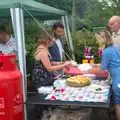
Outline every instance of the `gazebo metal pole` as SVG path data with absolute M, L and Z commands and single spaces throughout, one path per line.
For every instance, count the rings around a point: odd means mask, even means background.
M 15 35 L 15 37 L 17 45 L 18 54 L 19 66 L 20 70 L 22 74 L 23 92 L 24 102 L 26 102 L 27 96 L 27 86 L 26 71 L 26 61 L 25 48 L 24 33 L 24 23 L 23 10 L 19 8 L 12 8 L 10 9 L 12 22 Z M 27 120 L 27 117 L 26 106 L 24 103 L 24 110 L 25 116 L 25 120 Z
M 72 59 L 75 60 L 75 58 L 73 46 L 72 39 L 69 27 L 68 18 L 67 16 L 62 16 L 62 20 L 65 27 L 65 32 L 68 40 L 68 44 L 70 48 L 70 54 L 72 51 Z
M 70 46 L 68 38 L 67 29 L 66 25 L 65 18 L 66 17 L 62 16 L 62 22 L 64 26 L 64 30 L 66 39 L 68 45 L 69 53 L 70 51 Z

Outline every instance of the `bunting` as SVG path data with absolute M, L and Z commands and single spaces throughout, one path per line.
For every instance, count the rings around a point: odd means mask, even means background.
M 102 52 L 104 51 L 100 48 L 98 48 L 98 54 L 101 59 L 102 56 Z
M 90 56 L 91 55 L 91 51 L 92 47 L 85 46 L 84 55 L 85 56 Z

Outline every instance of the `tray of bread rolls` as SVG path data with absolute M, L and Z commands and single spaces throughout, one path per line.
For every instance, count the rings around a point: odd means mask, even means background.
M 68 85 L 72 87 L 81 87 L 86 86 L 90 84 L 92 79 L 88 77 L 86 77 L 83 75 L 79 75 L 75 76 L 67 78 L 66 82 L 67 84 Z

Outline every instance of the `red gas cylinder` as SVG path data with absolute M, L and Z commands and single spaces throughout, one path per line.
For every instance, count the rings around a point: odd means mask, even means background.
M 24 120 L 24 109 L 23 98 L 22 81 L 22 75 L 18 69 L 17 71 L 16 60 L 16 55 L 13 54 L 7 55 L 0 54 L 0 120 Z

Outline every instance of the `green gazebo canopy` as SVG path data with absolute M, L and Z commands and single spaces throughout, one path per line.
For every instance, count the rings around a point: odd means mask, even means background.
M 39 17 L 44 20 L 57 19 L 61 18 L 61 16 L 66 15 L 67 15 L 67 12 L 57 9 L 41 3 L 37 2 L 33 0 L 0 0 L 0 17 L 4 18 L 6 17 L 10 17 L 10 10 L 8 9 L 13 8 L 22 8 L 24 11 L 24 15 L 25 17 L 29 17 L 31 16 L 27 13 L 29 12 L 30 13 L 35 17 Z M 25 10 L 28 10 L 28 12 L 27 11 Z

